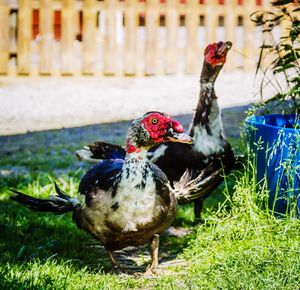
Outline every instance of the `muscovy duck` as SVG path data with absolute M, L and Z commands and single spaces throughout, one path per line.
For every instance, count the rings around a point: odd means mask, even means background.
M 117 159 L 103 160 L 89 170 L 83 177 L 79 185 L 78 198 L 71 198 L 62 192 L 55 183 L 56 194 L 47 199 L 35 198 L 14 190 L 11 199 L 35 211 L 50 212 L 61 214 L 72 211 L 74 220 L 79 228 L 88 232 L 104 246 L 108 253 L 113 265 L 118 265 L 112 252 L 127 246 L 136 246 L 151 242 L 151 256 L 152 260 L 149 271 L 154 271 L 158 263 L 158 252 L 159 234 L 169 227 L 176 216 L 177 200 L 188 200 L 195 197 L 193 191 L 197 193 L 198 179 L 172 189 L 165 174 L 147 158 L 147 152 L 151 147 L 164 142 L 174 142 L 191 143 L 193 138 L 183 133 L 182 125 L 164 113 L 156 112 L 149 112 L 133 122 L 126 139 L 126 154 L 124 159 Z
M 214 86 L 216 79 L 226 60 L 227 52 L 231 49 L 232 43 L 228 41 L 210 44 L 205 48 L 203 66 L 200 78 L 200 94 L 198 104 L 190 128 L 190 134 L 193 138 L 193 145 L 175 143 L 161 144 L 153 148 L 148 154 L 151 161 L 155 163 L 159 168 L 163 170 L 172 184 L 181 178 L 187 168 L 190 172 L 190 178 L 193 179 L 201 175 L 203 185 L 201 189 L 201 199 L 195 201 L 194 209 L 195 223 L 200 223 L 203 200 L 221 184 L 223 180 L 222 173 L 228 174 L 236 165 L 236 161 L 231 147 L 225 137 L 223 127 L 220 110 L 215 92 Z M 125 158 L 125 150 L 120 146 L 98 141 L 81 150 L 76 151 L 76 156 L 80 159 L 95 163 L 102 159 L 117 158 Z

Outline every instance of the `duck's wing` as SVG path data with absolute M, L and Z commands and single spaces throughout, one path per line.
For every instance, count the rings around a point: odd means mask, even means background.
M 193 150 L 192 146 L 188 144 L 178 143 L 165 143 L 167 144 L 162 144 L 154 150 L 150 151 L 152 155 L 150 161 L 154 162 L 167 176 L 171 183 L 175 181 L 179 181 L 181 177 L 187 168 L 191 169 L 192 168 L 198 169 L 200 170 L 206 167 L 208 164 L 204 163 L 205 157 L 201 152 L 199 153 Z
M 98 141 L 89 145 L 89 148 L 93 155 L 93 158 L 100 159 L 124 159 L 126 154 L 126 152 L 124 148 L 116 144 L 111 144 L 106 142 Z
M 159 167 L 152 163 L 150 163 L 150 167 L 153 173 L 153 175 L 156 187 L 156 191 L 158 195 L 160 195 L 166 204 L 170 203 L 170 192 L 171 188 L 169 184 L 169 181 L 166 175 L 165 174 Z
M 119 173 L 121 172 L 123 166 L 124 160 L 122 159 L 115 159 L 113 160 L 104 160 L 98 163 L 89 170 L 83 177 L 79 185 L 79 194 L 84 195 L 85 197 L 85 201 L 88 206 L 92 204 L 94 199 L 96 199 L 99 192 L 107 194 L 114 194 L 115 190 L 116 189 L 121 177 Z
M 83 160 L 92 163 L 97 163 L 102 160 L 115 159 L 124 159 L 126 154 L 126 152 L 124 148 L 118 145 L 100 141 L 97 141 L 75 152 L 76 157 L 80 160 Z
M 239 170 L 244 168 L 245 157 L 241 156 L 237 156 L 236 158 L 231 150 L 228 154 L 223 153 L 219 155 L 211 156 L 210 160 L 205 168 L 201 170 L 186 170 L 179 181 L 174 183 L 175 193 L 179 204 L 187 203 L 197 199 L 202 199 L 206 197 L 216 189 L 224 180 L 224 176 L 228 175 L 232 170 Z
M 186 170 L 179 182 L 174 182 L 174 189 L 178 204 L 188 203 L 195 200 L 204 198 L 217 188 L 224 179 L 224 169 L 217 169 L 214 171 L 210 171 L 209 175 L 205 169 L 199 175 L 194 178 L 191 177 L 194 175 L 194 171 Z

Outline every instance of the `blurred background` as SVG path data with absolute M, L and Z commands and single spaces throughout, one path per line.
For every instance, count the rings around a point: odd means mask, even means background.
M 263 26 L 256 27 L 251 20 L 251 14 L 258 10 L 272 9 L 270 1 L 256 0 L 109 0 L 102 1 L 92 0 L 74 0 L 0 0 L 0 18 L 2 22 L 0 29 L 0 135 L 8 135 L 57 128 L 70 127 L 132 119 L 149 110 L 163 110 L 173 115 L 190 113 L 196 106 L 199 90 L 199 82 L 204 48 L 210 43 L 222 40 L 230 40 L 233 44 L 226 63 L 216 84 L 216 90 L 221 108 L 248 104 L 259 99 L 260 82 L 255 77 L 255 68 L 260 55 L 258 49 L 263 40 Z M 273 35 L 280 37 L 282 24 L 273 29 Z M 270 87 L 270 95 L 275 94 Z M 268 96 L 267 88 L 264 96 Z

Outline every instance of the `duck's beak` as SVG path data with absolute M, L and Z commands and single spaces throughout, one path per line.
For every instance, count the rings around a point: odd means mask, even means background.
M 232 46 L 232 43 L 229 41 L 225 41 L 227 42 L 223 42 L 220 46 L 218 50 L 218 53 L 223 54 L 228 52 Z
M 169 128 L 167 135 L 166 134 L 165 138 L 168 142 L 183 143 L 188 144 L 192 144 L 193 142 L 193 141 L 192 137 L 184 133 L 173 132 L 175 131 L 171 128 L 170 130 Z

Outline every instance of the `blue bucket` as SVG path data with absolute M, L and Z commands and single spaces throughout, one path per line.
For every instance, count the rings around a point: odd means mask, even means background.
M 257 171 L 257 181 L 262 184 L 265 180 L 269 193 L 269 207 L 276 214 L 283 214 L 288 213 L 294 208 L 297 216 L 300 217 L 300 121 L 299 116 L 290 114 L 286 115 L 273 114 L 264 116 L 252 116 L 246 119 L 246 129 L 247 139 L 249 143 L 251 152 L 254 152 Z

